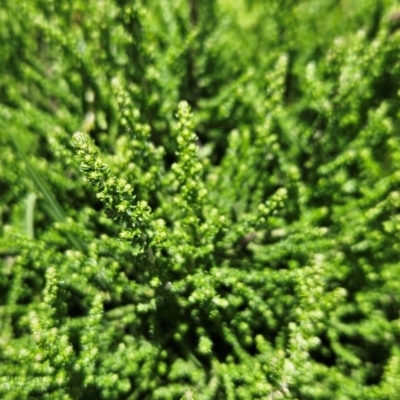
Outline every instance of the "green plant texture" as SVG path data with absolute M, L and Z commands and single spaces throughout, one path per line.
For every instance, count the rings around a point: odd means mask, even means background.
M 0 386 L 0 399 L 97 400 L 398 400 L 400 396 L 400 3 L 395 0 L 146 0 L 3 0 L 0 9 Z

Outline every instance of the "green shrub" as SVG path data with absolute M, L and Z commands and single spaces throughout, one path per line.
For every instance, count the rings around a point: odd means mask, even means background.
M 400 398 L 400 244 L 400 125 L 399 13 L 396 1 L 244 0 L 227 1 L 34 0 L 22 2 L 4 0 L 0 12 L 0 194 L 0 394 L 2 399 L 241 399 L 384 400 Z

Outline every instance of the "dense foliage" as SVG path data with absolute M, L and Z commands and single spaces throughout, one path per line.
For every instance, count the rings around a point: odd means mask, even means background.
M 400 4 L 393 0 L 146 0 L 3 0 L 0 12 L 0 398 L 4 399 L 157 399 L 240 400 L 285 398 L 311 400 L 394 400 L 400 398 L 400 52 Z

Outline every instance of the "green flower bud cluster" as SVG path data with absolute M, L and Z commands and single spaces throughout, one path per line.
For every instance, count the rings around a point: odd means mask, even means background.
M 155 232 L 151 229 L 151 211 L 146 201 L 143 200 L 134 202 L 135 198 L 132 187 L 126 180 L 116 178 L 111 172 L 108 166 L 99 159 L 96 148 L 90 144 L 88 137 L 84 134 L 78 132 L 73 135 L 73 144 L 77 151 L 77 156 L 80 163 L 80 168 L 85 174 L 88 181 L 97 191 L 97 198 L 106 204 L 105 213 L 107 217 L 124 226 L 125 229 L 121 231 L 119 235 L 121 239 L 127 240 L 136 245 L 142 248 L 149 247 L 148 236 L 153 237 L 155 243 L 159 244 L 163 239 L 165 233 L 161 231 Z M 158 222 L 158 227 L 164 226 Z

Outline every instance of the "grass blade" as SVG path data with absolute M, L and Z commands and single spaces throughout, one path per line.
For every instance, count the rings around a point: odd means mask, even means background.
M 36 187 L 43 196 L 47 205 L 46 209 L 54 221 L 59 222 L 65 222 L 66 217 L 61 206 L 48 188 L 38 172 L 33 168 L 28 159 L 22 150 L 20 145 L 19 145 L 17 137 L 7 133 L 16 151 L 20 156 L 24 162 L 27 168 L 27 170 L 32 180 Z M 78 239 L 69 233 L 67 233 L 68 241 L 77 249 L 83 252 L 86 247 L 81 240 Z M 33 237 L 33 207 L 34 203 L 31 198 L 32 209 L 27 211 L 27 218 L 26 223 L 31 222 L 32 226 L 27 229 L 28 236 Z M 32 213 L 28 218 L 28 212 Z

